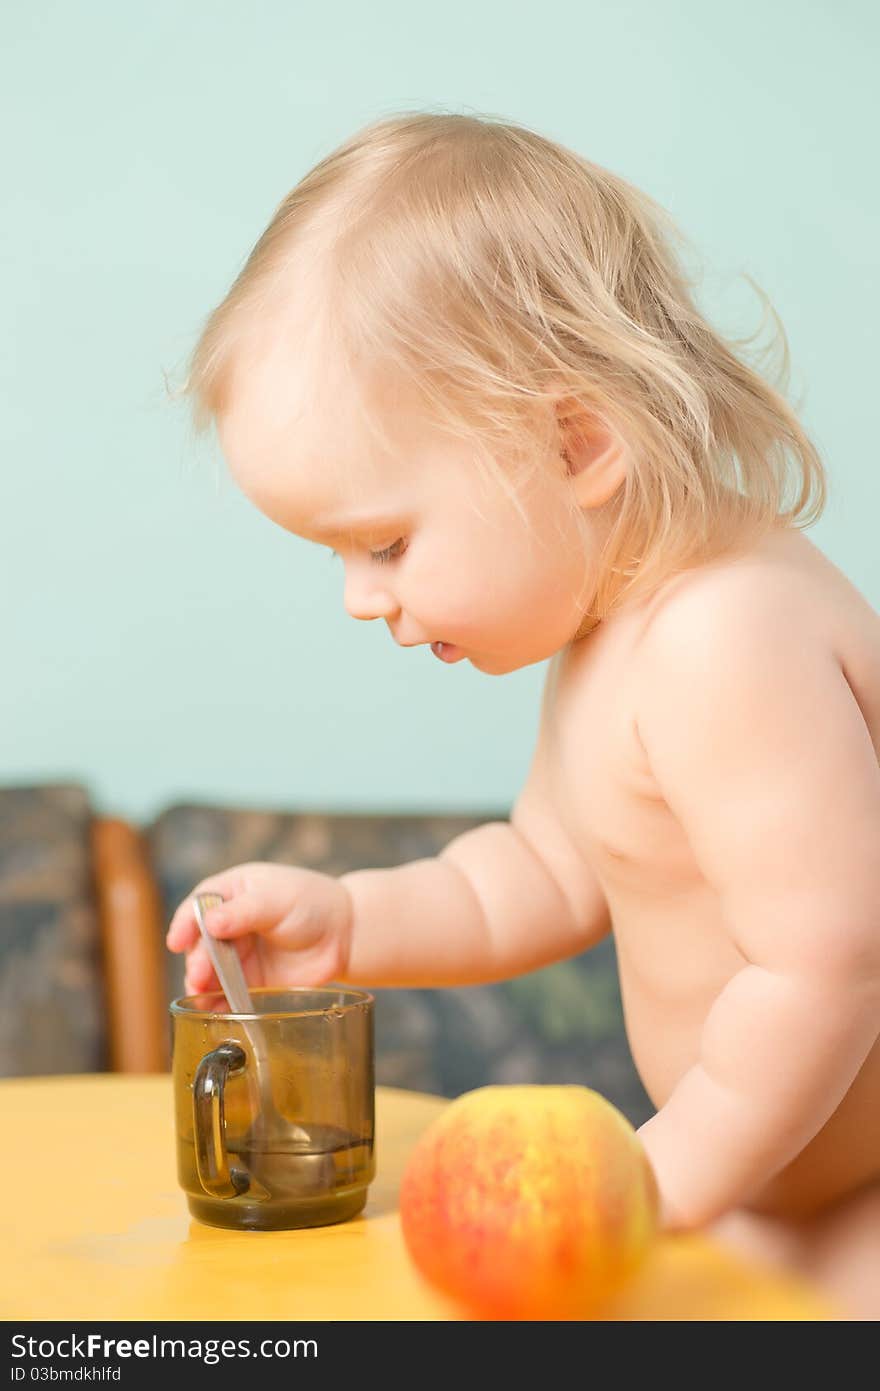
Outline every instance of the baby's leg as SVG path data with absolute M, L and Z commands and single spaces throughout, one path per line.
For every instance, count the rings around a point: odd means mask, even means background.
M 840 1201 L 812 1220 L 807 1229 L 800 1257 L 803 1274 L 828 1293 L 850 1319 L 880 1321 L 880 1180 L 876 1180 Z
M 842 1199 L 814 1218 L 798 1221 L 779 1219 L 738 1209 L 710 1225 L 706 1233 L 743 1256 L 803 1278 L 825 1293 L 845 1318 L 856 1320 L 880 1320 L 880 1181 L 875 1181 Z
M 735 1209 L 707 1227 L 706 1234 L 724 1246 L 746 1258 L 788 1273 L 797 1271 L 802 1257 L 803 1239 L 802 1231 L 797 1224 L 742 1209 Z

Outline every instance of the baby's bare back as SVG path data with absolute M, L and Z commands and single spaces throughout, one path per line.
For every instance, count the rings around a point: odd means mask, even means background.
M 541 788 L 549 835 L 563 836 L 576 860 L 600 882 L 610 910 L 618 957 L 626 1027 L 636 1067 L 656 1107 L 662 1107 L 684 1073 L 698 1060 L 705 1018 L 722 988 L 748 962 L 726 928 L 718 895 L 702 875 L 681 826 L 661 794 L 639 735 L 638 721 L 652 699 L 642 659 L 645 635 L 662 606 L 674 605 L 687 586 L 715 584 L 725 562 L 677 578 L 647 604 L 624 613 L 555 659 L 548 674 L 538 751 L 530 783 Z M 756 596 L 781 586 L 810 611 L 809 618 L 838 662 L 864 719 L 880 763 L 880 618 L 848 580 L 798 531 L 774 534 L 747 558 Z M 813 1211 L 880 1173 L 880 1046 L 876 1043 L 841 1104 L 811 1142 L 748 1204 L 757 1210 L 792 1216 Z M 803 694 L 793 688 L 792 702 Z

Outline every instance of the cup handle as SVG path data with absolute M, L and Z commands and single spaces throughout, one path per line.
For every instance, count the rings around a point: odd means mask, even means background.
M 224 1087 L 228 1076 L 238 1074 L 246 1064 L 245 1051 L 235 1041 L 226 1041 L 204 1056 L 198 1064 L 193 1080 L 193 1125 L 198 1176 L 204 1190 L 213 1197 L 224 1198 L 233 1197 L 248 1190 L 250 1182 L 247 1171 L 230 1167 L 224 1140 L 225 1126 Z

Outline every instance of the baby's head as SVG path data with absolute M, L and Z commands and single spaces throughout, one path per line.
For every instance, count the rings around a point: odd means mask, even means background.
M 446 643 L 485 672 L 500 673 L 543 660 L 680 571 L 749 542 L 776 524 L 810 525 L 825 503 L 822 462 L 784 397 L 738 357 L 700 315 L 670 243 L 681 235 L 660 206 L 622 179 L 525 128 L 484 117 L 416 112 L 375 121 L 314 167 L 282 202 L 227 296 L 209 318 L 191 358 L 184 394 L 192 396 L 199 433 L 214 423 L 233 478 L 261 510 L 290 532 L 333 547 L 345 562 L 345 605 L 355 618 L 384 618 L 399 644 Z

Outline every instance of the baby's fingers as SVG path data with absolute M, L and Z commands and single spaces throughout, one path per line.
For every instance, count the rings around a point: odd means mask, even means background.
M 199 943 L 189 953 L 186 960 L 184 991 L 188 994 L 216 991 L 221 989 L 216 973 L 203 945 Z
M 193 899 L 202 894 L 216 893 L 225 900 L 243 891 L 243 874 L 240 866 L 201 880 L 173 913 L 166 935 L 166 945 L 171 952 L 187 951 L 199 941 L 200 935 L 194 912 Z
M 244 893 L 207 910 L 204 915 L 205 926 L 212 936 L 224 939 L 238 939 L 248 935 L 268 932 L 278 924 L 278 906 L 265 896 L 252 893 Z

